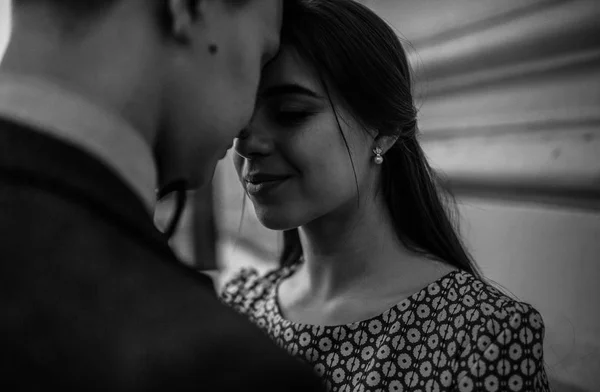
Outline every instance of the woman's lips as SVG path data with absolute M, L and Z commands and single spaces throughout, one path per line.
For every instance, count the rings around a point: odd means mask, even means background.
M 261 173 L 244 176 L 244 180 L 245 188 L 248 194 L 257 196 L 264 195 L 273 191 L 291 177 L 287 175 L 266 174 L 262 173 Z

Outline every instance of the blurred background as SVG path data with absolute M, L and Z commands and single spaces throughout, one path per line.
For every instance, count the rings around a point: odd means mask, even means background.
M 389 22 L 405 42 L 415 74 L 422 142 L 433 166 L 445 177 L 445 184 L 456 195 L 461 213 L 461 230 L 472 253 L 485 275 L 541 311 L 547 327 L 545 353 L 550 378 L 556 391 L 600 391 L 600 0 L 364 0 L 366 4 Z M 226 273 L 249 263 L 263 270 L 275 267 L 280 243 L 277 233 L 264 229 L 257 221 L 250 202 L 245 203 L 229 156 L 217 167 L 213 187 L 192 195 L 173 246 L 186 262 L 199 268 L 213 268 L 202 263 L 216 256 L 219 265 Z M 10 33 L 9 0 L 0 0 L 0 57 L 3 52 Z M 157 221 L 165 220 L 170 212 L 168 204 L 158 210 Z

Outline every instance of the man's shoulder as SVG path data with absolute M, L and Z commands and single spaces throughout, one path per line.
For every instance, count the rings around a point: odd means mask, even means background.
M 36 260 L 29 259 L 11 269 L 13 278 L 12 286 L 4 285 L 3 309 L 21 309 L 15 314 L 4 314 L 1 325 L 2 347 L 7 347 L 6 354 L 18 352 L 24 363 L 34 364 L 60 376 L 69 377 L 60 370 L 68 367 L 80 370 L 81 377 L 102 379 L 104 371 L 122 377 L 117 379 L 106 378 L 106 382 L 131 383 L 132 390 L 145 390 L 147 381 L 157 385 L 170 382 L 170 387 L 195 383 L 200 386 L 215 385 L 215 390 L 288 390 L 288 383 L 310 385 L 311 375 L 302 365 L 279 349 L 247 319 L 219 301 L 208 278 L 179 264 L 177 260 L 112 237 L 89 238 L 91 231 L 73 239 L 77 244 L 62 244 L 71 248 L 54 253 L 47 250 L 60 245 L 49 242 L 30 246 L 46 249 L 47 255 L 36 251 Z M 36 320 L 44 319 L 43 328 Z M 16 255 L 24 259 L 31 255 Z M 68 358 L 61 362 L 55 358 Z M 8 348 L 12 343 L 14 350 Z

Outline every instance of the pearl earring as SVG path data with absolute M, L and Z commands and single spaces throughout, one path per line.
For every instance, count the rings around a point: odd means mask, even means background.
M 373 150 L 373 152 L 375 155 L 374 160 L 373 158 L 374 163 L 378 165 L 382 164 L 384 159 L 383 158 L 382 154 L 383 150 L 379 147 L 375 147 Z

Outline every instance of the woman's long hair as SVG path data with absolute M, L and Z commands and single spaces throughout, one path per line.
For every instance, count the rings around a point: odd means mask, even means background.
M 371 10 L 352 0 L 301 0 L 293 2 L 293 8 L 286 14 L 282 34 L 282 43 L 293 48 L 314 66 L 326 88 L 331 87 L 358 121 L 368 129 L 377 129 L 380 134 L 398 136 L 397 143 L 386 153 L 382 168 L 382 191 L 399 240 L 410 250 L 447 263 L 475 275 L 479 274 L 461 240 L 453 221 L 456 206 L 452 197 L 441 188 L 435 174 L 429 165 L 417 138 L 416 110 L 413 97 L 410 67 L 400 40 L 391 27 Z M 284 231 L 280 263 L 285 264 L 297 261 L 302 252 L 298 229 Z

